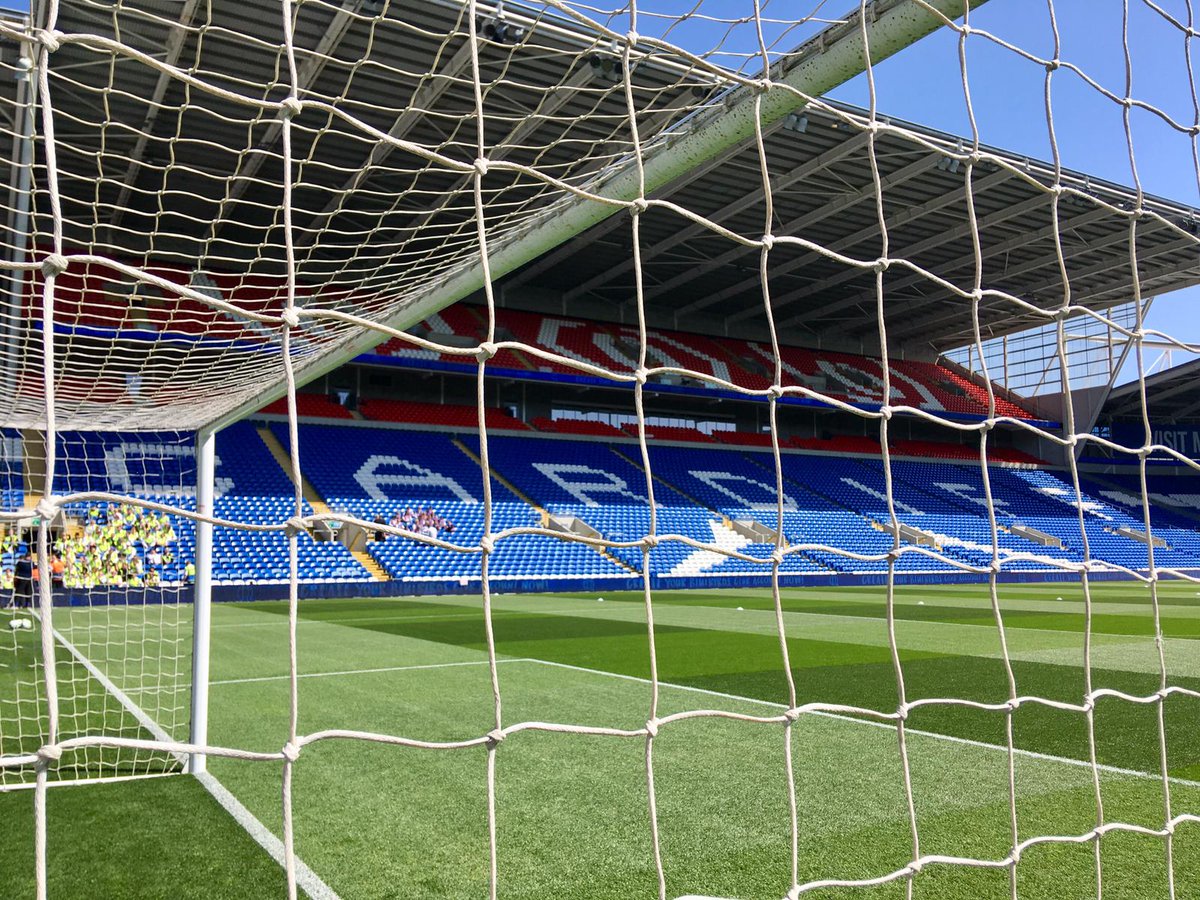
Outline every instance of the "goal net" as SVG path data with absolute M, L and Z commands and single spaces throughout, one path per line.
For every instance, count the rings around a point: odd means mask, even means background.
M 292 896 L 312 886 L 295 837 L 292 783 L 316 743 L 371 743 L 478 756 L 485 772 L 490 896 L 504 892 L 496 784 L 507 740 L 526 731 L 636 742 L 645 792 L 644 842 L 660 898 L 692 891 L 669 880 L 670 836 L 657 811 L 655 742 L 694 719 L 778 731 L 785 765 L 771 771 L 789 812 L 789 898 L 827 887 L 911 883 L 932 867 L 1004 869 L 1015 892 L 1024 853 L 1045 844 L 1093 844 L 1102 885 L 1101 840 L 1118 831 L 1161 840 L 1171 874 L 1174 833 L 1200 810 L 1173 803 L 1164 709 L 1175 696 L 1198 698 L 1157 655 L 1158 690 L 1138 696 L 1092 685 L 1092 584 L 1099 573 L 1139 583 L 1160 649 L 1159 585 L 1165 578 L 1199 580 L 1156 542 L 1147 470 L 1153 455 L 1198 469 L 1187 455 L 1153 443 L 1143 342 L 1200 350 L 1145 326 L 1145 300 L 1196 283 L 1197 226 L 1190 206 L 1155 197 L 1141 150 L 1183 147 L 1152 164 L 1188 167 L 1177 191 L 1196 201 L 1200 110 L 1192 82 L 1192 5 L 1132 0 L 1070 24 L 1104 29 L 1107 57 L 1086 67 L 1090 36 L 1061 29 L 1055 3 L 1018 28 L 977 0 L 873 0 L 848 11 L 769 2 L 487 3 L 476 0 L 150 3 L 45 0 L 26 17 L 0 17 L 0 153 L 8 173 L 0 286 L 3 586 L 13 601 L 0 636 L 0 787 L 35 791 L 38 892 L 47 891 L 47 812 L 54 783 L 203 772 L 206 760 L 240 760 L 284 773 L 277 852 Z M 456 742 L 363 728 L 305 732 L 298 690 L 302 582 L 369 577 L 315 535 L 332 527 L 383 531 L 467 559 L 462 582 L 481 593 L 492 715 L 491 728 Z M 478 528 L 448 539 L 375 522 L 361 508 L 330 510 L 305 487 L 302 386 L 389 341 L 440 363 L 474 367 L 478 424 L 465 447 L 481 468 Z M 510 720 L 492 620 L 503 552 L 535 539 L 615 552 L 643 586 L 650 697 L 639 724 Z M 490 374 L 509 355 L 530 369 L 600 378 L 629 392 L 644 502 L 637 534 L 568 530 L 503 517 L 488 425 Z M 666 712 L 657 669 L 656 595 L 674 548 L 737 561 L 770 582 L 786 704 L 760 715 L 707 704 Z M 682 382 L 760 406 L 771 439 L 764 479 L 774 491 L 754 552 L 685 532 L 662 514 L 645 408 L 651 387 Z M 1031 833 L 1019 818 L 1015 713 L 1034 705 L 1077 713 L 1095 749 L 1098 700 L 1154 707 L 1163 814 L 1152 826 L 1105 816 L 1097 755 L 1083 761 L 1095 784 L 1093 825 L 1075 833 Z M 795 752 L 797 735 L 815 716 L 868 720 L 891 730 L 912 845 L 906 863 L 843 878 L 800 858 L 805 827 L 796 798 L 810 760 Z M 1005 720 L 1007 852 L 988 858 L 925 851 L 905 724 L 918 709 L 965 708 Z M 289 725 L 271 751 L 211 741 L 205 728 L 212 580 L 281 587 L 288 601 Z M 882 711 L 805 695 L 790 648 L 804 629 L 786 614 L 782 583 L 817 559 L 823 571 L 873 572 L 886 594 L 884 650 L 894 672 L 896 704 Z M 989 619 L 1008 678 L 1008 694 L 988 703 L 956 696 L 909 698 L 895 620 L 895 586 L 911 571 L 972 579 L 990 587 Z M 881 477 L 874 551 L 793 514 L 781 421 L 804 405 L 845 415 L 876 442 Z M 1029 693 L 1013 674 L 998 584 L 1032 565 L 1082 586 L 1085 689 L 1068 703 Z M 914 530 L 895 488 L 892 446 L 912 421 L 937 427 L 975 454 L 984 531 L 952 540 Z M 578 250 L 580 234 L 601 261 L 586 273 L 562 275 L 542 305 L 566 311 L 596 299 L 634 330 L 624 367 L 502 333 L 496 313 Z M 1001 432 L 1018 434 L 1060 468 L 1061 498 L 1078 516 L 1077 555 L 1012 547 L 1013 514 L 994 499 L 992 455 Z M 1097 448 L 1139 464 L 1133 563 L 1098 556 L 1078 459 Z M 1109 384 L 1124 370 L 1139 386 L 1144 438 L 1131 448 L 1094 433 L 1095 411 L 1074 395 L 1073 347 L 1103 333 Z M 651 352 L 649 333 L 694 322 L 697 330 L 753 333 L 765 361 L 744 380 Z M 1023 73 L 1020 116 L 1046 161 L 993 148 L 1013 137 L 1012 124 L 971 91 L 980 70 L 1000 62 Z M 799 376 L 784 347 L 857 346 L 875 367 L 847 390 Z M 961 104 L 954 138 L 891 116 L 888 106 L 936 81 Z M 1105 165 L 1121 185 L 1076 173 L 1062 156 L 1086 151 L 1088 122 L 1061 123 L 1060 90 L 1107 120 Z M 915 381 L 902 360 L 942 365 L 977 405 L 972 416 L 906 400 Z M 1035 328 L 1038 342 L 1038 408 L 1026 415 L 995 336 Z M 455 341 L 420 324 L 464 298 L 480 302 L 477 340 Z M 257 427 L 262 458 L 215 459 L 214 433 Z M 257 480 L 273 466 L 288 478 L 222 504 L 229 470 Z M 1138 77 L 1146 53 L 1171 62 L 1171 90 Z M 236 422 L 278 401 L 276 429 Z M 826 96 L 844 85 L 856 106 Z

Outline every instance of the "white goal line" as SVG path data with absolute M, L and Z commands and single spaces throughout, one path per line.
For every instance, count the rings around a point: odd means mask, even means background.
M 226 788 L 213 776 L 206 772 L 196 773 L 197 780 L 222 807 L 281 867 L 285 867 L 285 851 L 283 843 Z M 122 690 L 97 667 L 55 627 L 51 631 L 56 640 L 149 732 L 158 740 L 172 744 L 170 736 Z M 296 883 L 312 900 L 340 900 L 339 896 L 293 851 L 292 856 L 295 865 Z M 175 753 L 176 758 L 182 763 L 186 762 L 185 754 Z M 34 609 L 33 614 L 41 621 L 40 613 Z M 136 780 L 149 776 L 141 775 L 127 780 Z M 168 775 L 182 773 L 162 773 Z

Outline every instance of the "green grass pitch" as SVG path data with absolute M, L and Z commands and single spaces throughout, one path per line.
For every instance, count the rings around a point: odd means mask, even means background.
M 486 898 L 488 853 L 484 750 L 423 751 L 345 739 L 308 745 L 298 760 L 294 787 L 297 854 L 342 898 Z M 349 728 L 439 741 L 478 737 L 493 727 L 481 601 L 476 596 L 301 602 L 299 623 L 300 731 Z M 506 738 L 497 753 L 498 891 L 502 898 L 655 898 L 643 739 L 522 732 Z M 178 776 L 94 786 L 53 788 L 48 798 L 50 897 L 253 898 L 282 896 L 282 871 L 190 776 Z M 668 895 L 781 898 L 791 884 L 791 842 L 782 726 L 692 718 L 665 725 L 653 744 L 656 796 Z M 651 698 L 647 629 L 641 594 L 496 596 L 494 612 L 504 723 L 536 721 L 638 728 L 645 725 Z M 913 852 L 896 729 L 849 717 L 805 714 L 794 727 L 800 880 L 878 877 L 906 865 Z M 788 695 L 770 593 L 761 589 L 654 594 L 661 715 L 702 708 L 776 716 Z M 1001 859 L 1010 849 L 1005 715 L 959 706 L 914 709 L 909 718 L 908 750 L 921 854 Z M 881 588 L 786 590 L 782 601 L 798 702 L 825 701 L 894 712 L 898 701 Z M 1009 696 L 1003 654 L 985 587 L 910 587 L 897 589 L 895 630 L 908 699 L 953 697 L 1000 703 Z M 214 611 L 210 738 L 215 744 L 278 752 L 287 736 L 287 605 L 218 605 Z M 1026 703 L 1013 715 L 1019 836 L 1082 834 L 1097 823 L 1086 724 L 1080 714 Z M 1018 694 L 1078 703 L 1085 689 L 1083 607 L 1078 585 L 1001 586 L 1000 599 Z M 1104 819 L 1161 829 L 1165 808 L 1156 707 L 1102 697 L 1094 711 Z M 1126 583 L 1094 586 L 1092 685 L 1142 696 L 1158 689 L 1160 672 L 1147 587 Z M 1114 832 L 1100 842 L 1104 899 L 1167 897 L 1166 843 L 1159 837 Z M 1015 870 L 1019 897 L 1084 898 L 1098 895 L 1094 851 L 1090 845 L 1032 846 Z M 1172 812 L 1200 813 L 1200 701 L 1174 694 L 1163 705 Z M 1200 690 L 1200 595 L 1194 585 L 1161 585 L 1163 647 L 1171 684 Z M 0 898 L 33 896 L 33 792 L 0 792 Z M 268 829 L 281 834 L 281 766 L 213 759 L 209 769 Z M 917 898 L 1010 897 L 1007 871 L 931 865 L 913 880 Z M 1173 840 L 1176 897 L 1200 897 L 1200 826 L 1182 823 Z M 31 659 L 36 634 L 0 646 L 0 727 L 11 727 L 18 670 Z M 132 696 L 164 704 L 142 669 L 106 673 Z M 818 890 L 810 896 L 903 898 L 900 882 L 871 889 Z M 71 682 L 88 697 L 81 720 L 104 715 L 103 690 L 82 674 Z

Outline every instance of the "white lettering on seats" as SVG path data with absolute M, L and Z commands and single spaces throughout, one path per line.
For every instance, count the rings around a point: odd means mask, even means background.
M 849 477 L 841 477 L 841 481 L 865 493 L 882 501 L 886 504 L 887 500 L 887 496 L 881 492 L 861 483 L 854 479 Z M 913 515 L 924 516 L 925 512 L 910 506 L 897 499 L 894 499 L 895 508 Z
M 692 476 L 735 501 L 742 508 L 760 510 L 773 510 L 777 508 L 775 489 L 763 482 L 744 476 L 721 471 L 690 471 Z M 767 501 L 754 501 L 742 496 L 726 485 L 725 482 L 739 482 L 750 485 L 762 490 L 771 499 Z M 784 510 L 794 510 L 798 508 L 796 502 L 784 492 L 782 496 Z
M 987 498 L 978 494 L 973 486 L 966 484 L 936 482 L 934 486 L 942 489 L 966 501 L 988 508 Z M 998 509 L 1009 507 L 1008 502 L 1002 499 L 993 497 L 993 506 Z
M 371 455 L 353 475 L 356 481 L 372 499 L 383 501 L 392 499 L 384 489 L 384 485 L 400 485 L 414 487 L 446 488 L 464 503 L 475 504 L 479 501 L 454 479 L 395 456 L 385 455 Z M 401 468 L 408 472 L 380 472 L 384 468 Z
M 645 502 L 645 498 L 630 491 L 625 480 L 609 472 L 578 464 L 534 462 L 533 467 L 561 488 L 587 506 L 601 506 L 599 502 L 591 494 L 615 494 L 628 497 L 640 503 Z M 604 480 L 591 480 L 567 479 L 564 475 L 598 476 Z

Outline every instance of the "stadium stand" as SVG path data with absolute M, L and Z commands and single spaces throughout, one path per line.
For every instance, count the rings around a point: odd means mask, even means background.
M 562 419 L 554 420 L 544 417 L 537 417 L 530 422 L 538 431 L 563 434 L 588 435 L 613 438 L 624 438 L 629 435 L 615 427 L 602 422 L 578 419 Z
M 386 428 L 305 425 L 300 438 L 303 471 L 331 508 L 373 522 L 377 516 L 389 521 L 396 512 L 410 507 L 431 508 L 455 526 L 452 533 L 438 535 L 441 540 L 462 545 L 475 545 L 487 533 L 542 525 L 541 512 L 495 479 L 491 485 L 492 522 L 487 521 L 480 467 L 469 451 L 478 449 L 447 435 Z M 535 579 L 552 575 L 560 579 L 628 576 L 629 572 L 612 559 L 587 546 L 540 535 L 519 535 L 499 541 L 490 561 L 490 576 L 500 580 Z M 480 555 L 440 548 L 406 535 L 369 542 L 369 553 L 390 575 L 410 581 L 477 582 L 480 577 Z M 280 422 L 271 428 L 286 447 L 287 429 Z
M 195 456 L 192 444 L 171 433 L 120 434 L 91 432 L 60 435 L 60 457 L 63 461 L 56 482 L 56 490 L 66 493 L 120 489 L 139 499 L 173 505 L 194 511 Z M 259 525 L 279 523 L 291 516 L 295 497 L 292 483 L 266 447 L 253 424 L 243 421 L 218 433 L 215 516 Z M 215 583 L 234 584 L 248 581 L 285 583 L 289 570 L 287 541 L 282 531 L 260 531 L 219 527 L 214 529 L 213 576 Z M 335 542 L 317 542 L 307 535 L 299 536 L 300 581 L 370 581 L 370 576 L 345 548 Z M 175 563 L 164 570 L 163 583 L 181 581 L 184 566 L 195 558 L 195 526 L 190 518 L 170 517 L 177 537 Z M 86 521 L 91 507 L 107 513 L 107 502 L 75 504 L 70 512 Z
M 360 410 L 367 419 L 387 422 L 423 424 L 473 430 L 478 427 L 478 413 L 475 407 L 376 399 L 368 399 L 360 403 Z M 529 426 L 500 409 L 485 408 L 486 427 L 490 430 L 529 430 Z
M 497 329 L 515 339 L 559 355 L 618 373 L 632 373 L 636 368 L 637 330 L 628 326 L 548 316 L 508 309 L 496 310 Z M 741 387 L 762 390 L 770 386 L 774 363 L 771 348 L 762 343 L 659 330 L 648 334 L 648 365 L 686 368 Z M 878 358 L 792 347 L 781 347 L 782 383 L 785 387 L 805 386 L 845 402 L 869 408 L 878 406 L 882 398 L 882 363 Z M 938 414 L 975 417 L 987 415 L 987 389 L 964 375 L 936 363 L 908 360 L 890 361 L 892 402 Z M 459 303 L 426 320 L 413 332 L 458 343 L 471 343 L 482 338 L 485 323 L 478 310 Z M 474 368 L 474 362 L 459 355 L 431 353 L 394 338 L 376 348 L 363 360 L 466 370 Z M 504 349 L 488 363 L 489 370 L 556 375 L 570 381 L 605 380 L 581 375 L 578 370 L 533 356 Z M 996 397 L 996 415 L 1025 419 L 1035 418 L 1032 412 L 1003 396 Z
M 350 419 L 354 418 L 350 410 L 322 394 L 298 393 L 296 397 L 297 412 L 300 417 L 319 418 Z M 262 409 L 261 413 L 279 415 L 288 415 L 287 401 L 284 399 L 273 402 Z
M 707 443 L 715 443 L 714 439 L 710 435 L 692 428 L 672 426 L 651 425 L 647 424 L 645 430 L 647 439 L 653 441 L 677 441 Z M 638 429 L 636 424 L 631 423 L 622 426 L 622 430 L 628 437 L 638 437 Z
M 779 531 L 787 547 L 779 570 L 784 577 L 882 574 L 894 542 L 882 460 L 859 454 L 877 445 L 867 436 L 795 441 L 805 452 L 782 449 L 783 510 L 776 506 L 774 456 L 764 448 L 770 435 L 657 427 L 647 429 L 653 478 L 648 484 L 638 445 L 625 431 L 597 422 L 541 419 L 534 423 L 555 435 L 491 435 L 491 522 L 487 520 L 474 422 L 462 422 L 460 435 L 362 423 L 300 425 L 306 514 L 322 504 L 366 521 L 390 521 L 407 510 L 430 510 L 450 524 L 435 537 L 452 545 L 473 546 L 487 533 L 538 527 L 622 544 L 652 531 L 648 490 L 654 490 L 655 531 L 716 549 L 666 539 L 648 553 L 653 576 L 719 585 L 768 574 Z M 1149 564 L 1137 474 L 1085 475 L 1079 504 L 1066 474 L 1033 465 L 1033 456 L 997 449 L 987 485 L 968 446 L 903 439 L 893 444 L 892 496 L 905 550 L 896 561 L 897 573 L 909 574 L 983 570 L 991 563 L 993 537 L 985 500 L 990 485 L 1000 552 L 1006 571 L 1053 571 L 1091 559 L 1112 569 L 1145 570 Z M 67 493 L 118 489 L 139 498 L 194 509 L 194 448 L 172 433 L 61 435 L 56 491 Z M 279 523 L 292 514 L 295 488 L 260 428 L 287 450 L 286 424 L 234 424 L 218 434 L 216 515 L 258 524 Z M 499 540 L 488 564 L 498 583 L 601 581 L 626 584 L 646 565 L 641 546 L 604 550 L 543 535 L 516 534 Z M 1188 571 L 1200 570 L 1200 478 L 1171 474 L 1149 476 L 1155 564 Z M 365 542 L 365 550 L 387 578 L 436 584 L 439 590 L 478 583 L 481 557 L 437 546 L 407 533 Z M 220 584 L 287 581 L 287 541 L 281 531 L 215 528 L 214 579 Z M 370 582 L 373 576 L 343 543 L 300 536 L 300 573 L 302 582 Z M 161 580 L 177 585 L 195 552 L 195 526 L 187 518 L 171 517 L 174 538 Z M 422 416 L 422 404 L 372 405 L 377 415 Z M 71 511 L 81 521 L 108 514 L 107 503 L 78 504 Z M 22 490 L 20 466 L 9 463 L 4 490 Z M 456 408 L 449 407 L 439 425 L 461 427 Z M 9 568 L 19 547 L 9 546 L 2 562 Z M 939 551 L 946 559 L 932 558 L 921 547 Z M 1079 538 L 1082 516 L 1088 547 Z M 136 549 L 144 560 L 149 541 Z

